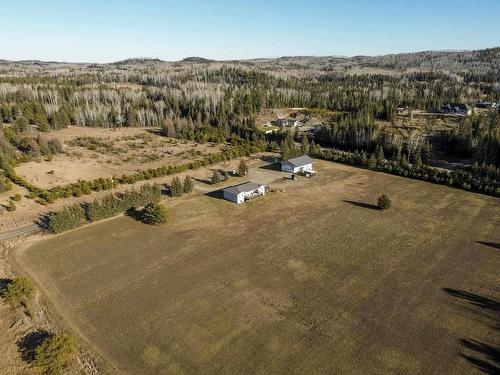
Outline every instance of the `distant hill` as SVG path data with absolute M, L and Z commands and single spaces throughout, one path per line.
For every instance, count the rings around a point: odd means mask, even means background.
M 129 59 L 121 60 L 110 64 L 113 65 L 133 65 L 149 63 L 159 63 L 166 62 L 162 60 L 157 58 L 127 58 Z
M 366 73 L 402 72 L 419 70 L 424 71 L 442 71 L 448 73 L 467 73 L 482 74 L 500 71 L 500 47 L 470 51 L 427 51 L 371 56 L 360 55 L 351 57 L 341 56 L 285 56 L 274 58 L 260 58 L 240 60 L 216 60 L 195 56 L 188 57 L 176 62 L 163 60 L 156 58 L 131 58 L 107 64 L 74 63 L 32 60 L 14 61 L 0 60 L 0 66 L 17 65 L 50 68 L 54 66 L 62 67 L 71 65 L 88 66 L 92 68 L 110 66 L 135 66 L 155 64 L 188 63 L 210 64 L 215 63 L 236 65 L 241 64 L 249 67 L 262 68 L 266 70 L 306 70 L 310 71 Z
M 187 57 L 180 61 L 184 62 L 188 62 L 203 63 L 209 63 L 217 61 L 215 60 L 209 59 L 201 57 Z

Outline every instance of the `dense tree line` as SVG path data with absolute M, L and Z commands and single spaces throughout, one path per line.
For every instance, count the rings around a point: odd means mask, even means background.
M 123 193 L 111 194 L 89 203 L 71 205 L 64 208 L 59 211 L 50 213 L 42 219 L 42 223 L 53 233 L 59 233 L 76 228 L 88 222 L 93 222 L 112 217 L 125 212 L 130 209 L 144 206 L 149 203 L 158 201 L 161 196 L 161 189 L 159 185 L 151 185 L 145 184 L 138 190 L 131 190 Z
M 500 169 L 493 166 L 484 164 L 480 165 L 476 163 L 470 167 L 458 168 L 451 170 L 438 169 L 427 165 L 410 164 L 404 157 L 397 160 L 388 160 L 384 158 L 383 152 L 379 149 L 376 153 L 368 154 L 364 152 L 349 152 L 332 149 L 330 150 L 318 150 L 311 155 L 319 158 L 331 161 L 339 162 L 401 176 L 454 187 L 462 189 L 500 197 Z
M 436 132 L 435 134 L 425 135 L 420 132 L 414 131 L 408 137 L 404 137 L 394 132 L 392 128 L 376 122 L 373 116 L 363 113 L 338 117 L 318 128 L 314 140 L 321 145 L 351 151 L 365 151 L 371 153 L 380 147 L 386 154 L 395 158 L 404 153 L 410 161 L 415 162 L 419 159 L 427 164 L 433 152 L 440 152 L 446 155 L 472 159 L 480 163 L 492 164 L 500 167 L 500 113 L 496 111 L 488 114 L 474 115 L 463 118 L 461 123 L 454 130 Z

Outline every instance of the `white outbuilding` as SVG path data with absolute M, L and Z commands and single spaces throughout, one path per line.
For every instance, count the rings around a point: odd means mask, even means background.
M 313 164 L 314 160 L 307 155 L 294 158 L 281 162 L 281 170 L 292 173 L 297 173 L 314 172 L 312 164 Z
M 265 186 L 254 182 L 249 181 L 241 184 L 229 187 L 223 189 L 223 195 L 224 199 L 228 200 L 237 204 L 240 204 L 246 201 L 251 199 L 265 194 Z

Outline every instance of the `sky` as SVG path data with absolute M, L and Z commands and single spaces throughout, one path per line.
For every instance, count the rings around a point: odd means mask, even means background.
M 451 50 L 479 49 L 500 46 L 500 0 L 288 0 L 100 0 L 0 0 L 0 59 L 15 60 L 34 59 L 50 61 L 89 62 L 111 62 L 133 57 L 149 57 L 172 61 L 191 56 L 197 56 L 221 60 L 306 55 L 324 56 L 329 55 L 373 55 L 430 50 Z

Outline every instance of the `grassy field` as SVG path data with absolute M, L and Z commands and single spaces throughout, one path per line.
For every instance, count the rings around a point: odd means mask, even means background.
M 16 255 L 20 266 L 41 285 L 51 302 L 78 335 L 96 348 L 111 364 L 124 373 L 251 374 L 287 373 L 292 374 L 354 373 L 359 374 L 471 374 L 498 368 L 498 330 L 500 249 L 500 204 L 498 199 L 327 162 L 317 162 L 319 176 L 297 182 L 284 181 L 271 184 L 277 192 L 240 206 L 198 193 L 190 197 L 168 201 L 172 221 L 164 227 L 147 226 L 129 217 L 122 217 L 37 242 Z M 368 206 L 383 192 L 393 199 L 393 209 L 384 213 Z
M 37 159 L 20 165 L 15 169 L 18 174 L 37 186 L 44 188 L 49 188 L 78 181 L 79 179 L 90 180 L 101 177 L 119 176 L 150 168 L 156 168 L 165 164 L 169 165 L 180 164 L 198 158 L 203 154 L 218 152 L 220 148 L 211 144 L 203 144 L 166 138 L 156 133 L 157 129 L 145 128 L 128 128 L 112 129 L 72 127 L 51 132 L 51 136 L 60 140 L 64 145 L 64 152 L 54 156 L 52 161 Z M 78 164 L 78 168 L 73 167 Z

